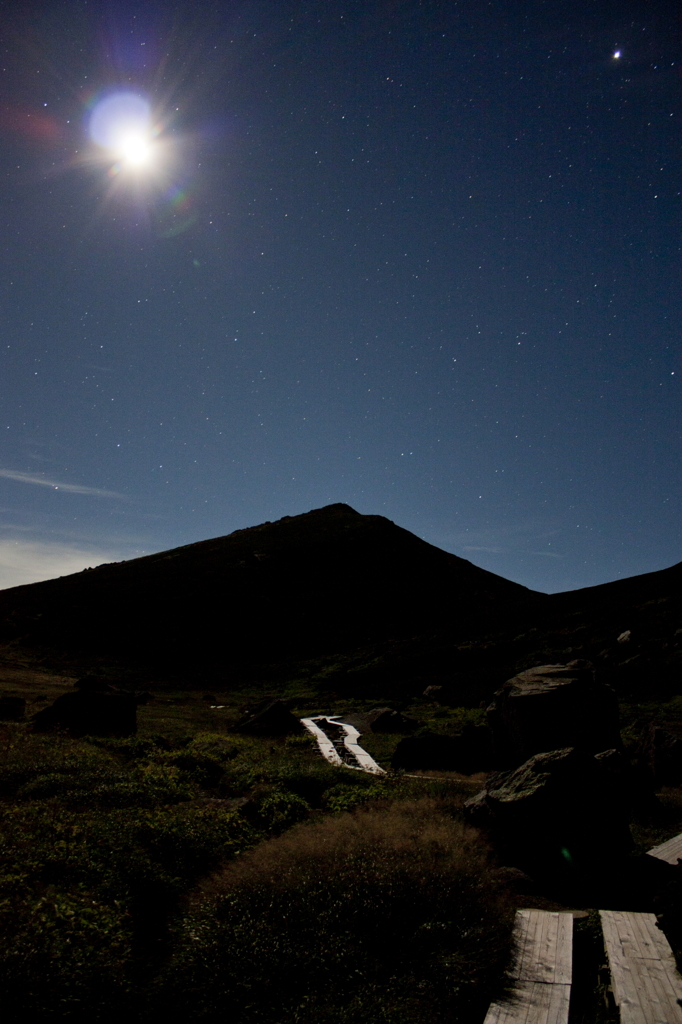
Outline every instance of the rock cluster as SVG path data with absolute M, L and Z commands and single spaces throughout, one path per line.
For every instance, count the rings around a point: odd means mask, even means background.
M 506 682 L 496 694 L 486 713 L 493 737 L 495 763 L 499 768 L 518 766 L 536 754 L 575 746 L 593 754 L 620 746 L 617 697 L 612 689 L 595 681 L 592 663 L 585 661 L 573 661 L 565 665 L 558 664 L 537 666 L 521 673 Z
M 365 712 L 351 714 L 343 716 L 342 721 L 354 726 L 361 733 L 373 732 L 378 733 L 390 733 L 405 734 L 413 732 L 419 727 L 419 722 L 390 707 L 378 707 Z
M 637 751 L 639 763 L 643 769 L 650 784 L 659 787 L 665 785 L 679 785 L 682 781 L 682 726 L 677 722 L 651 722 L 642 733 Z
M 248 734 L 273 736 L 278 735 L 285 735 L 302 731 L 304 727 L 283 701 L 278 699 L 267 698 L 261 702 L 247 709 L 242 717 L 235 726 L 236 731 Z
M 621 753 L 613 749 L 594 756 L 583 749 L 571 747 L 536 754 L 515 769 L 490 774 L 484 789 L 464 806 L 472 823 L 490 830 L 512 861 L 534 869 L 582 868 L 609 863 L 629 850 L 632 845 L 627 820 L 627 788 L 625 784 L 627 769 Z
M 135 694 L 121 691 L 112 692 L 112 686 L 105 689 L 86 688 L 63 694 L 50 705 L 32 717 L 34 731 L 43 732 L 62 730 L 75 737 L 90 735 L 120 737 L 134 735 L 137 730 L 137 700 Z
M 564 665 L 542 665 L 520 673 L 498 690 L 486 712 L 492 737 L 494 763 L 499 770 L 489 776 L 483 791 L 465 805 L 470 821 L 488 829 L 513 861 L 534 870 L 588 868 L 608 864 L 632 847 L 627 818 L 630 795 L 629 769 L 620 750 L 617 698 L 610 688 L 595 681 L 593 665 L 585 661 L 574 661 Z
M 491 767 L 492 749 L 490 730 L 485 726 L 477 726 L 467 725 L 458 735 L 447 736 L 430 733 L 423 733 L 418 736 L 404 738 L 397 746 L 392 759 L 391 766 L 394 770 L 404 769 L 409 771 L 417 769 L 455 771 L 467 775 L 487 770 Z

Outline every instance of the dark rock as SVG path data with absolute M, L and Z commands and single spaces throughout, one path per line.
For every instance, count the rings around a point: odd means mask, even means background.
M 85 690 L 63 694 L 51 705 L 33 716 L 33 726 L 35 731 L 42 732 L 61 729 L 76 737 L 86 735 L 111 736 L 125 737 L 135 734 L 137 729 L 136 716 L 136 700 L 133 694 L 97 692 Z
M 351 712 L 338 716 L 333 716 L 338 722 L 352 726 L 361 734 L 371 731 L 368 719 L 365 714 L 358 712 Z M 322 727 L 326 729 L 325 725 Z
M 111 693 L 116 691 L 115 687 L 100 676 L 92 675 L 87 675 L 78 679 L 74 684 L 74 688 L 82 692 Z
M 369 732 L 384 733 L 405 734 L 414 732 L 419 726 L 419 722 L 391 708 L 376 708 L 366 712 L 352 712 L 339 716 L 333 716 L 340 722 L 352 726 L 362 735 Z
M 283 701 L 276 699 L 267 699 L 249 708 L 235 726 L 235 731 L 260 735 L 285 735 L 302 731 L 303 727 L 299 719 L 294 716 Z
M 682 725 L 677 722 L 651 722 L 645 729 L 641 736 L 637 752 L 640 765 L 655 786 L 670 785 L 679 785 L 682 781 Z
M 371 731 L 377 733 L 411 733 L 420 725 L 415 719 L 410 718 L 391 708 L 376 708 L 371 710 L 364 716 Z
M 596 758 L 580 748 L 567 748 L 537 754 L 515 770 L 490 774 L 484 790 L 464 805 L 471 823 L 490 829 L 496 839 L 512 858 L 522 864 L 546 868 L 590 867 L 617 859 L 629 851 L 632 844 L 625 811 L 628 796 L 623 790 L 625 774 L 619 764 L 623 757 L 615 750 Z
M 453 682 L 446 684 L 434 684 L 427 687 L 423 692 L 423 697 L 440 705 L 452 707 L 456 707 L 478 702 L 481 692 L 488 692 L 499 680 L 499 675 L 493 670 L 492 674 L 494 682 L 486 677 L 486 671 L 475 671 L 467 673 L 458 673 Z
M 494 818 L 492 810 L 488 802 L 486 789 L 485 788 L 465 802 L 465 813 L 467 818 L 471 824 L 479 828 L 486 829 L 492 829 L 494 822 Z
M 20 697 L 6 696 L 0 697 L 0 720 L 5 721 L 22 721 L 25 715 L 26 700 Z
M 442 685 L 435 684 L 427 686 L 423 693 L 423 697 L 436 703 L 440 703 L 440 699 L 446 688 Z
M 527 894 L 534 893 L 537 886 L 535 881 L 529 875 L 518 868 L 510 865 L 507 865 L 494 869 L 490 873 L 490 877 L 499 884 L 518 893 Z
M 496 694 L 487 711 L 488 722 L 492 730 L 496 765 L 509 768 L 523 763 L 535 754 L 570 747 L 578 747 L 592 754 L 607 749 L 620 747 L 617 697 L 609 687 L 595 682 L 593 665 L 586 661 L 573 661 L 565 665 L 541 665 L 523 672 L 506 682 Z
M 491 739 L 490 732 L 486 726 L 465 726 L 460 734 L 451 736 L 426 733 L 416 737 L 409 737 L 399 741 L 390 764 L 393 769 L 415 770 L 413 769 L 456 771 L 467 775 L 490 768 L 491 754 Z

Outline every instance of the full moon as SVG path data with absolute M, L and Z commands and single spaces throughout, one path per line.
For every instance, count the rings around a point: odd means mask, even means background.
M 111 95 L 100 101 L 95 107 L 91 116 L 89 128 L 91 138 L 99 146 L 108 151 L 118 160 L 126 164 L 137 167 L 144 165 L 149 162 L 153 151 L 151 140 L 151 113 L 148 101 L 141 95 L 131 92 L 119 92 Z

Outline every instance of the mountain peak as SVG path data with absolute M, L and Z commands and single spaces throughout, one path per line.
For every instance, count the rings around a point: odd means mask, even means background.
M 62 578 L 0 592 L 0 636 L 53 647 L 168 665 L 241 665 L 346 650 L 365 644 L 445 629 L 463 637 L 488 627 L 495 618 L 507 617 L 539 595 L 427 543 L 380 515 L 362 515 L 345 503 L 334 503 L 304 514 L 265 523 L 224 536 Z

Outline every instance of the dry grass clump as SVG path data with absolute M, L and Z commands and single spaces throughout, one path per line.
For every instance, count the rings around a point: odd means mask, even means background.
M 154 1013 L 165 1003 L 201 1022 L 230 1020 L 234 1024 L 300 1024 L 313 1020 L 339 1024 L 361 1018 L 364 1024 L 413 1024 L 482 1019 L 485 1005 L 502 977 L 509 951 L 513 910 L 488 875 L 488 852 L 475 831 L 449 814 L 440 800 L 423 799 L 364 808 L 293 828 L 283 836 L 262 844 L 210 878 L 193 901 L 173 958 L 156 993 Z

